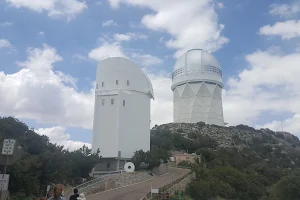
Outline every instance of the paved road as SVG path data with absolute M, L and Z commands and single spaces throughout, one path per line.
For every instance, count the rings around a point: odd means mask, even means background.
M 168 184 L 172 182 L 172 179 L 175 180 L 183 176 L 188 173 L 189 170 L 177 168 L 170 168 L 170 173 L 167 174 L 162 176 L 157 177 L 152 180 L 138 184 L 126 187 L 97 194 L 88 197 L 87 200 L 139 200 L 148 193 L 151 189 L 151 185 L 155 188 L 161 187 Z

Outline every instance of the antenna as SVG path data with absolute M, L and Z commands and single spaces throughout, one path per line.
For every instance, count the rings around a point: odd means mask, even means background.
M 281 117 L 281 129 L 283 133 L 283 128 L 282 115 Z

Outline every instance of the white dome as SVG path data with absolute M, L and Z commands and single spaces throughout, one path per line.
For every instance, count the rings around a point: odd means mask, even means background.
M 151 82 L 146 74 L 144 74 L 142 70 L 134 63 L 127 58 L 119 57 L 108 58 L 103 60 L 99 62 L 97 69 L 96 87 L 96 91 L 100 92 L 113 90 L 118 89 L 130 90 L 139 92 L 144 93 L 150 96 L 150 98 L 154 98 L 154 94 L 153 89 Z
M 178 58 L 175 64 L 172 76 L 173 81 L 172 90 L 178 85 L 190 82 L 210 82 L 215 83 L 223 87 L 222 80 L 222 73 L 221 68 L 218 62 L 213 55 L 201 49 L 193 49 L 188 51 L 184 54 Z

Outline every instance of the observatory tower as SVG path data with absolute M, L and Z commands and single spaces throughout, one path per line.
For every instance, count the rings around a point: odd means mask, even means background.
M 95 102 L 94 114 L 92 147 L 93 151 L 100 149 L 100 155 L 104 158 L 130 158 L 133 156 L 134 152 L 141 149 L 145 151 L 150 150 L 150 100 L 154 97 L 152 85 L 148 77 L 144 74 L 140 68 L 131 61 L 125 58 L 117 57 L 103 59 L 98 65 L 96 79 Z
M 224 126 L 223 110 L 222 105 L 222 72 L 218 61 L 209 53 L 200 49 L 193 49 L 188 51 L 177 59 L 172 76 L 173 83 L 171 88 L 173 92 L 174 122 L 192 123 L 196 123 L 201 121 L 207 124 L 213 124 L 221 126 Z

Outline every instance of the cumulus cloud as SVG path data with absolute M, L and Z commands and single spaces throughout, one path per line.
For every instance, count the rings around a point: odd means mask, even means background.
M 62 0 L 64 1 L 58 0 L 37 0 L 33 1 L 23 0 L 6 0 L 7 3 L 12 6 L 17 8 L 21 8 L 23 7 L 40 13 L 44 12 L 48 13 L 48 16 L 53 17 L 64 17 L 68 19 L 69 20 L 80 13 L 85 9 L 88 7 L 84 1 L 72 0 Z
M 117 26 L 117 23 L 112 20 L 108 20 L 102 23 L 103 28 L 104 27 Z
M 3 39 L 1 39 L 0 37 L 0 49 L 5 48 L 12 48 L 13 47 L 11 43 L 11 42 L 6 39 L 1 38 Z
M 289 4 L 274 4 L 270 5 L 270 9 L 269 13 L 272 15 L 282 17 L 280 18 L 285 18 L 294 17 L 295 15 L 300 13 L 300 2 L 295 2 L 297 3 Z
M 282 22 L 278 22 L 271 26 L 272 25 L 266 25 L 260 28 L 259 30 L 259 34 L 263 35 L 274 36 L 279 36 L 283 39 L 290 39 L 298 37 L 300 37 L 300 20 L 287 20 L 289 21 Z
M 92 128 L 92 119 L 93 107 L 94 93 L 93 89 L 87 93 L 77 91 L 75 86 L 76 84 L 76 79 L 59 71 L 54 71 L 54 65 L 63 59 L 57 52 L 55 48 L 49 46 L 44 44 L 42 48 L 28 48 L 28 56 L 26 60 L 17 62 L 17 65 L 22 68 L 18 72 L 10 74 L 5 74 L 5 72 L 0 72 L 0 115 L 10 115 L 20 118 L 33 119 L 40 123 L 51 124 L 55 124 L 63 126 L 80 126 L 84 128 Z
M 224 93 L 224 115 L 227 122 L 234 125 L 241 123 L 249 124 L 254 126 L 256 121 L 263 112 L 278 112 L 276 113 L 287 112 L 293 114 L 297 117 L 300 113 L 300 105 L 299 101 L 300 97 L 300 93 L 298 88 L 300 84 L 300 70 L 299 66 L 300 58 L 300 53 L 296 52 L 291 54 L 287 54 L 283 53 L 277 49 L 272 48 L 265 51 L 259 50 L 246 56 L 246 59 L 249 65 L 249 68 L 245 69 L 236 77 L 230 78 L 227 82 L 228 89 Z M 300 134 L 300 130 L 289 128 L 296 134 Z M 290 119 L 285 119 L 283 120 L 290 121 Z
M 229 41 L 228 38 L 224 37 L 221 33 L 224 28 L 224 24 L 219 24 L 215 8 L 216 7 L 213 1 L 209 0 L 196 1 L 192 0 L 185 1 L 179 0 L 172 0 L 172 9 L 170 9 L 170 1 L 151 1 L 129 0 L 109 0 L 110 4 L 113 8 L 118 8 L 121 3 L 152 9 L 153 13 L 144 15 L 141 21 L 144 26 L 155 31 L 165 31 L 171 35 L 172 39 L 166 41 L 166 46 L 170 48 L 178 50 L 175 55 L 179 56 L 189 49 L 194 48 L 198 48 L 200 47 L 212 52 L 217 50 Z
M 71 137 L 70 134 L 66 133 L 66 128 L 59 126 L 54 126 L 56 127 L 46 128 L 40 128 L 35 130 L 35 132 L 41 135 L 44 135 L 49 137 L 50 142 L 54 144 L 63 145 L 64 147 L 64 149 L 69 149 L 67 150 L 73 151 L 78 149 L 85 145 L 90 148 L 91 148 L 91 144 L 78 141 L 70 140 Z

